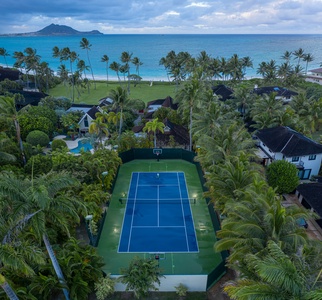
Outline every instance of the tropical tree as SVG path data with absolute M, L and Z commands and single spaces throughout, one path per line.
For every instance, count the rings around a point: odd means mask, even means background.
M 308 64 L 313 61 L 314 61 L 314 56 L 310 53 L 304 54 L 304 57 L 302 58 L 304 62 L 306 62 L 305 70 L 305 74 L 307 74 Z
M 80 46 L 81 48 L 86 50 L 88 60 L 92 76 L 93 82 L 94 80 L 94 86 L 96 90 L 96 85 L 92 67 L 89 55 L 89 51 L 92 45 L 92 43 L 91 45 L 88 39 L 83 37 L 80 42 Z
M 278 120 L 279 116 L 285 109 L 281 100 L 276 98 L 276 93 L 270 93 L 269 95 L 265 94 L 261 97 L 258 97 L 253 104 L 250 113 L 253 120 L 257 123 L 251 126 L 255 127 L 253 128 L 261 129 L 265 128 L 274 127 L 278 125 Z
M 189 128 L 189 151 L 193 150 L 192 149 L 192 138 L 193 116 L 194 110 L 202 97 L 202 93 L 204 92 L 204 89 L 201 78 L 201 74 L 198 70 L 188 81 L 184 83 L 183 87 L 179 90 L 176 96 L 176 100 L 179 102 L 179 110 L 183 112 L 188 114 L 189 122 L 188 120 Z
M 137 57 L 135 57 L 132 59 L 132 63 L 135 65 L 137 74 L 139 77 L 140 75 L 139 69 L 142 64 L 143 66 L 143 62 Z
M 163 122 L 160 122 L 158 118 L 153 119 L 153 120 L 146 123 L 143 129 L 143 131 L 152 132 L 154 136 L 154 148 L 157 148 L 157 144 L 156 133 L 159 131 L 163 133 L 164 133 L 164 128 L 165 126 Z
M 156 284 L 160 285 L 160 279 L 162 276 L 159 269 L 158 262 L 153 259 L 143 259 L 138 257 L 134 257 L 130 264 L 128 268 L 122 268 L 121 273 L 122 275 L 119 280 L 124 284 L 126 284 L 126 291 L 133 290 L 135 297 L 138 299 L 142 297 L 146 297 L 150 290 L 159 290 L 155 285 Z
M 105 120 L 101 117 L 96 117 L 96 119 L 92 121 L 89 127 L 89 133 L 92 134 L 96 134 L 98 137 L 100 146 L 103 147 L 102 140 L 102 136 L 103 134 L 108 135 L 109 133 L 108 128 L 108 124 L 103 121 Z M 98 114 L 97 112 L 96 115 Z
M 251 186 L 255 180 L 262 179 L 259 170 L 258 165 L 249 162 L 249 156 L 231 157 L 227 159 L 222 163 L 218 164 L 209 170 L 210 172 L 206 176 L 207 180 L 206 185 L 209 191 L 205 193 L 212 201 L 215 205 L 215 207 L 225 214 L 225 204 L 230 201 L 236 202 L 243 198 L 243 194 L 249 186 Z
M 109 61 L 109 57 L 105 54 L 104 54 L 101 59 L 101 63 L 102 62 L 106 64 L 106 70 L 107 84 L 108 86 L 108 75 Z
M 133 100 L 129 99 L 128 94 L 126 90 L 119 86 L 115 89 L 111 90 L 109 97 L 113 100 L 112 108 L 116 110 L 118 112 L 120 112 L 119 133 L 119 139 L 122 132 L 123 122 L 123 116 L 124 110 L 125 108 L 130 109 L 142 109 L 145 107 L 145 103 L 143 101 L 139 100 Z
M 286 60 L 286 61 L 288 64 L 291 58 L 293 53 L 290 51 L 286 50 L 282 56 L 280 57 L 285 60 Z
M 300 49 L 294 51 L 293 54 L 296 57 L 293 59 L 297 59 L 298 60 L 297 65 L 300 65 L 300 60 L 304 58 L 305 54 L 304 50 L 302 48 L 298 48 Z
M 16 136 L 18 144 L 19 145 L 22 157 L 23 163 L 24 165 L 26 161 L 24 153 L 24 149 L 21 137 L 21 131 L 19 122 L 18 117 L 18 112 L 17 112 L 14 98 L 8 97 L 0 96 L 0 116 L 9 122 L 13 122 L 16 133 Z
M 288 254 L 293 254 L 300 250 L 303 246 L 309 244 L 309 239 L 304 229 L 298 225 L 298 219 L 302 218 L 306 219 L 310 217 L 308 212 L 296 205 L 285 208 L 274 190 L 266 185 L 264 181 L 255 182 L 240 196 L 243 198 L 238 201 L 230 201 L 225 204 L 225 212 L 227 216 L 222 222 L 221 230 L 217 231 L 217 235 L 219 239 L 215 244 L 215 250 L 220 251 L 234 249 L 228 259 L 230 265 L 237 269 L 243 268 L 245 254 L 256 254 L 264 251 L 270 240 L 280 244 L 283 251 Z
M 40 211 L 30 219 L 30 225 L 33 229 L 32 232 L 36 240 L 39 241 L 42 239 L 52 263 L 58 278 L 63 287 L 63 291 L 66 299 L 69 299 L 68 291 L 66 288 L 66 282 L 62 271 L 58 263 L 55 255 L 50 243 L 48 233 L 55 233 L 55 238 L 58 238 L 57 233 L 60 232 L 70 236 L 69 228 L 78 223 L 79 219 L 78 212 L 81 211 L 86 214 L 86 208 L 76 199 L 70 195 L 63 195 L 62 193 L 65 189 L 73 187 L 77 181 L 66 173 L 50 173 L 31 179 L 21 179 L 11 175 L 2 175 L 0 183 L 0 195 L 11 201 L 20 212 L 26 214 L 37 211 Z M 50 224 L 51 228 L 46 228 Z M 52 234 L 50 237 L 53 238 Z
M 0 56 L 4 56 L 3 57 L 5 61 L 6 67 L 8 67 L 8 64 L 6 58 L 7 56 L 11 56 L 10 55 L 5 48 L 1 47 L 0 48 Z
M 201 150 L 198 154 L 197 160 L 201 162 L 206 169 L 233 156 L 237 157 L 247 152 L 251 157 L 255 157 L 255 144 L 246 128 L 241 124 L 235 121 L 236 122 L 230 122 L 224 123 L 219 127 L 215 129 L 215 133 L 213 138 L 205 135 L 202 136 L 197 140 Z
M 118 63 L 114 61 L 110 64 L 109 68 L 114 71 L 115 71 L 119 82 L 121 81 L 119 74 L 121 65 Z
M 284 160 L 278 160 L 271 163 L 267 168 L 267 176 L 268 184 L 275 188 L 277 192 L 281 194 L 285 193 L 289 193 L 293 191 L 297 187 L 299 183 L 298 170 L 296 167 L 296 165 Z
M 322 298 L 322 287 L 319 281 L 321 270 L 315 268 L 302 251 L 295 256 L 290 256 L 285 254 L 277 243 L 273 241 L 268 241 L 267 251 L 258 255 L 254 254 L 247 254 L 245 261 L 248 274 L 246 274 L 235 282 L 230 282 L 224 287 L 224 291 L 233 299 L 242 300 L 254 299 L 287 300 L 291 299 L 298 300 L 316 300 Z M 319 262 L 318 267 L 322 268 Z
M 127 91 L 129 95 L 130 93 L 130 63 L 132 60 L 132 53 L 131 53 L 127 51 L 123 51 L 121 55 L 121 60 L 124 64 L 124 69 L 126 73 L 127 71 L 128 79 L 128 84 Z

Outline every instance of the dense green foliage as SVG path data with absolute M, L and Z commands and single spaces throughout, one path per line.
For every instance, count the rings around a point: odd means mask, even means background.
M 126 285 L 126 291 L 133 290 L 134 294 L 137 299 L 147 296 L 150 290 L 158 290 L 156 284 L 160 285 L 160 278 L 162 277 L 157 261 L 153 259 L 143 259 L 136 256 L 130 263 L 128 268 L 121 269 L 121 274 L 120 281 Z
M 42 131 L 38 130 L 34 130 L 29 133 L 26 138 L 27 143 L 31 144 L 33 146 L 39 146 L 44 147 L 48 145 L 49 141 L 50 141 L 48 135 Z
M 299 183 L 298 171 L 295 165 L 289 162 L 282 160 L 278 160 L 270 164 L 267 168 L 267 176 L 268 184 L 273 187 L 276 188 L 276 192 L 281 194 L 285 193 L 289 193 L 293 191 L 297 187 Z
M 61 139 L 56 139 L 52 141 L 51 146 L 52 151 L 54 151 L 60 149 L 68 149 L 67 145 L 65 141 Z

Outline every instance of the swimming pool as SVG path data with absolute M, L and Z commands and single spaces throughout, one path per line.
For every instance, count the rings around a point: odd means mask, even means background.
M 88 151 L 89 151 L 94 148 L 92 146 L 89 142 L 83 143 L 82 141 L 78 141 L 78 146 L 76 148 L 70 149 L 70 152 L 75 153 L 80 153 L 82 148 L 85 152 Z

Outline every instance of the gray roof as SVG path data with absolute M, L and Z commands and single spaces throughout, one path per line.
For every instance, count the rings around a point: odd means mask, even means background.
M 298 156 L 319 154 L 322 153 L 322 145 L 317 143 L 292 129 L 288 127 L 282 126 L 278 126 L 280 127 L 262 129 L 258 131 L 256 135 L 270 150 L 276 153 L 281 153 L 287 157 L 291 157 Z

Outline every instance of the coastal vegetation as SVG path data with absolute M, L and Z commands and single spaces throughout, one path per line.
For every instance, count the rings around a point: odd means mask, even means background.
M 42 99 L 37 107 L 16 110 L 17 97 L 8 87 L 9 83 L 1 84 L 0 109 L 0 152 L 0 219 L 1 229 L 0 262 L 1 297 L 5 297 L 4 292 L 12 299 L 52 299 L 63 294 L 66 299 L 87 299 L 94 291 L 109 294 L 114 290 L 109 277 L 104 281 L 101 269 L 104 263 L 94 248 L 76 239 L 76 229 L 81 222 L 89 221 L 91 234 L 95 234 L 110 195 L 111 188 L 121 162 L 118 153 L 133 147 L 157 147 L 157 134 L 162 137 L 164 115 L 189 132 L 189 151 L 195 151 L 205 174 L 207 191 L 204 195 L 211 199 L 212 206 L 223 219 L 215 247 L 216 251 L 231 251 L 226 265 L 237 273 L 235 281 L 226 283 L 224 289 L 232 299 L 322 299 L 322 243 L 310 239 L 304 229 L 297 225 L 298 218 L 312 218 L 311 213 L 298 207 L 283 207 L 281 194 L 294 188 L 293 178 L 277 176 L 273 165 L 268 173 L 257 160 L 255 143 L 252 134 L 255 130 L 281 125 L 291 127 L 319 141 L 322 118 L 322 92 L 318 87 L 304 82 L 300 61 L 310 62 L 312 58 L 301 49 L 284 53 L 285 63 L 279 66 L 273 61 L 263 62 L 257 70 L 261 78 L 245 80 L 247 69 L 253 66 L 249 57 L 240 58 L 237 54 L 228 59 L 212 59 L 204 51 L 195 59 L 188 52 L 177 53 L 172 51 L 160 61 L 169 77 L 169 82 L 145 83 L 140 80 L 139 69 L 143 62 L 128 52 L 121 53 L 120 62 L 111 62 L 109 69 L 117 73 L 119 82 L 101 82 L 89 80 L 85 74 L 91 67 L 80 61 L 76 52 L 54 46 L 53 55 L 62 63 L 56 76 L 42 64 L 36 50 L 30 48 L 14 54 L 17 60 L 15 66 L 26 70 L 25 77 L 37 88 L 51 95 Z M 95 152 L 81 152 L 79 156 L 70 155 L 64 143 L 45 151 L 43 141 L 59 133 L 67 135 L 71 140 L 78 132 L 78 123 L 83 114 L 65 112 L 74 102 L 86 102 L 95 105 L 100 99 L 108 97 L 113 100 L 113 104 L 96 114 L 96 120 L 90 126 L 87 138 L 93 141 Z M 148 293 L 154 283 L 159 283 L 159 274 L 154 262 L 142 262 L 151 276 L 146 281 L 143 275 L 133 276 L 138 270 L 134 260 L 123 272 L 122 282 L 139 297 Z M 171 95 L 179 109 L 175 113 L 170 109 L 160 109 L 151 122 L 143 117 L 141 124 L 150 135 L 136 138 L 131 130 L 137 117 L 138 110 L 143 110 L 147 101 L 163 98 Z M 255 86 L 271 85 L 292 87 L 299 93 L 289 105 L 284 103 L 273 94 L 258 95 L 252 92 Z M 220 83 L 231 88 L 233 97 L 225 101 L 213 93 L 212 87 Z M 81 48 L 88 51 L 91 46 L 88 40 L 82 40 Z M 101 61 L 108 66 L 109 59 L 105 55 Z M 131 63 L 136 67 L 136 74 L 131 74 Z M 287 186 L 287 191 L 277 189 L 280 185 Z M 278 171 L 285 175 L 285 168 Z

